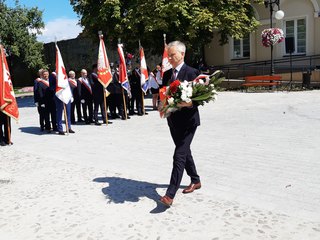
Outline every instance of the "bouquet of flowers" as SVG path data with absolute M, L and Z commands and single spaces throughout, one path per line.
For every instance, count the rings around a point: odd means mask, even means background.
M 185 102 L 189 103 L 190 102 L 196 103 L 198 105 L 204 105 L 204 103 L 215 100 L 217 87 L 224 79 L 222 71 L 218 70 L 211 75 L 206 75 L 202 74 L 192 81 L 185 81 L 181 82 L 178 80 L 173 81 L 169 86 L 164 87 L 160 89 L 160 101 L 159 108 L 160 116 L 164 118 L 168 117 L 171 113 L 176 111 L 180 109 L 177 103 Z
M 284 34 L 282 30 L 283 29 L 275 28 L 269 28 L 263 30 L 261 35 L 262 39 L 262 42 L 263 46 L 268 47 L 272 45 L 274 45 L 283 41 L 284 39 Z

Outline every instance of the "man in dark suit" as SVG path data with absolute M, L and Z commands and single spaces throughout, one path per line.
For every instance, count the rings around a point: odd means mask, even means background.
M 81 72 L 81 76 L 78 80 L 79 85 L 77 86 L 80 88 L 79 92 L 80 94 L 79 95 L 82 107 L 82 111 L 85 123 L 87 124 L 94 123 L 93 118 L 93 103 L 92 88 L 91 83 L 88 77 L 87 78 L 87 73 L 86 69 L 82 69 Z
M 171 206 L 176 193 L 180 186 L 184 170 L 184 168 L 191 179 L 191 182 L 189 186 L 183 190 L 183 193 L 190 193 L 197 189 L 201 188 L 200 176 L 197 173 L 196 167 L 192 156 L 190 146 L 197 128 L 200 124 L 200 118 L 197 105 L 190 102 L 183 102 L 178 105 L 181 109 L 172 113 L 167 119 L 171 135 L 175 145 L 175 150 L 173 158 L 173 167 L 171 175 L 170 183 L 165 195 L 159 200 L 166 206 Z M 188 66 L 184 62 L 186 47 L 181 41 L 175 41 L 168 44 L 168 53 L 169 61 L 173 68 L 164 73 L 163 80 L 163 85 L 168 85 L 175 80 L 185 81 L 183 80 L 191 81 L 195 79 L 199 74 L 198 70 Z
M 102 118 L 104 123 L 106 123 L 106 114 L 104 106 L 104 92 L 105 90 L 102 84 L 99 82 L 97 72 L 97 64 L 94 64 L 92 68 L 92 72 L 93 71 L 90 76 L 90 81 L 91 79 L 93 97 L 94 107 L 94 114 L 93 112 L 94 117 L 95 125 L 101 125 L 101 123 L 99 123 L 98 116 L 99 107 L 100 107 Z

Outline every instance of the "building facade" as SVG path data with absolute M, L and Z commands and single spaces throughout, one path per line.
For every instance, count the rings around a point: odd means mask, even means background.
M 286 74 L 289 71 L 290 59 L 295 76 L 298 79 L 302 72 L 309 71 L 313 71 L 312 78 L 317 78 L 317 68 L 320 68 L 320 0 L 280 0 L 279 8 L 285 13 L 284 19 L 276 20 L 273 13 L 273 27 L 281 28 L 283 30 L 286 40 L 274 46 L 273 55 L 275 70 L 276 73 Z M 207 64 L 211 66 L 251 66 L 250 71 L 234 73 L 235 77 L 239 77 L 250 74 L 267 74 L 269 70 L 271 55 L 271 48 L 262 46 L 261 33 L 264 29 L 270 28 L 270 10 L 262 4 L 252 3 L 257 18 L 260 22 L 260 26 L 252 33 L 240 40 L 237 40 L 230 37 L 228 44 L 221 46 L 216 38 L 209 44 L 205 48 L 205 59 Z M 274 10 L 278 10 L 276 5 Z M 249 63 L 253 63 L 250 65 L 245 65 Z M 291 54 L 289 50 L 293 50 Z

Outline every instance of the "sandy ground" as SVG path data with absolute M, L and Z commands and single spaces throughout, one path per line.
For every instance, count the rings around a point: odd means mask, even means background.
M 31 240 L 35 239 L 54 240 L 76 239 L 93 240 L 116 239 L 171 239 L 250 240 L 263 239 L 300 240 L 320 240 L 320 91 L 302 92 L 245 93 L 237 92 L 220 92 L 217 101 L 200 108 L 202 124 L 198 129 L 192 145 L 193 154 L 201 177 L 203 187 L 191 194 L 184 195 L 179 190 L 171 208 L 164 208 L 157 200 L 164 194 L 170 177 L 174 148 L 165 119 L 160 119 L 156 111 L 148 111 L 149 115 L 141 117 L 135 115 L 128 121 L 116 120 L 110 126 L 76 125 L 72 128 L 77 132 L 64 137 L 54 134 L 40 133 L 38 125 L 38 115 L 30 96 L 18 99 L 21 117 L 18 124 L 13 122 L 12 146 L 0 147 L 0 240 Z M 188 185 L 190 180 L 185 174 L 182 187 Z M 147 98 L 146 105 L 149 110 L 151 101 Z

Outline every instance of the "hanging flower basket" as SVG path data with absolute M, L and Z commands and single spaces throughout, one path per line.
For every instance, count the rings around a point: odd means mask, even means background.
M 284 39 L 284 34 L 282 29 L 278 28 L 269 28 L 263 30 L 261 35 L 262 39 L 262 42 L 263 46 L 268 47 L 269 47 L 272 45 L 274 45 L 283 41 Z

